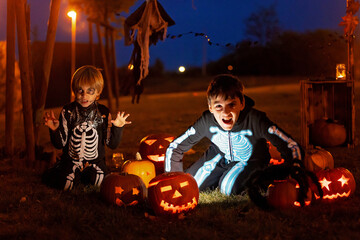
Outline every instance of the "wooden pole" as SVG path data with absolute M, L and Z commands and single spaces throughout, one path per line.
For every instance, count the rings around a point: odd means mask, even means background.
M 55 41 L 59 12 L 60 8 L 61 0 L 52 0 L 51 3 L 50 13 L 48 26 L 46 40 L 44 58 L 42 67 L 42 71 L 40 89 L 37 102 L 35 114 L 35 126 L 36 132 L 35 130 L 36 141 L 38 141 L 38 137 L 39 129 L 42 123 L 43 115 L 46 99 L 50 75 L 53 56 Z
M 15 89 L 16 82 L 15 81 L 15 19 L 15 8 L 13 0 L 7 0 L 7 18 L 6 53 L 6 109 L 5 132 L 5 147 L 6 155 L 12 157 L 14 153 L 14 125 Z
M 31 95 L 31 86 L 29 72 L 29 58 L 27 43 L 25 12 L 25 0 L 19 0 L 15 2 L 16 16 L 17 34 L 18 38 L 19 60 L 21 81 L 22 99 L 23 104 L 24 124 L 25 135 L 27 154 L 28 159 L 27 160 L 29 165 L 33 165 L 35 162 L 35 145 L 34 132 L 33 117 Z
M 108 65 L 106 54 L 103 44 L 101 33 L 101 31 L 99 23 L 96 23 L 97 34 L 98 34 L 99 47 L 101 51 L 102 58 L 104 67 L 106 80 L 105 82 L 107 87 L 108 93 L 108 106 L 110 110 L 110 112 L 113 112 L 112 102 L 113 96 L 112 92 L 110 75 Z
M 96 66 L 95 65 L 95 51 L 93 41 L 93 31 L 92 26 L 93 26 L 91 21 L 89 20 L 88 19 L 89 33 L 89 42 L 91 54 L 91 59 L 92 65 Z
M 116 107 L 118 111 L 120 107 L 119 104 L 119 91 L 120 93 L 119 84 L 117 68 L 116 60 L 115 45 L 115 34 L 116 32 L 112 29 L 110 29 L 111 39 L 111 50 L 113 62 L 112 60 L 112 66 L 114 78 L 115 84 L 114 83 L 115 89 Z

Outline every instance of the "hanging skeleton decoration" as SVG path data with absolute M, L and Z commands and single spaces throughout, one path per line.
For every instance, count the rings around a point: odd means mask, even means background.
M 166 36 L 167 27 L 176 24 L 165 11 L 161 4 L 156 1 L 158 0 L 146 0 L 140 7 L 125 20 L 125 45 L 135 44 L 130 64 L 134 64 L 134 80 L 137 85 L 141 85 L 141 80 L 145 78 L 148 74 L 149 57 L 149 46 L 152 44 L 156 44 L 159 39 L 164 40 Z M 138 90 L 136 94 L 139 95 L 143 92 Z M 137 68 L 138 73 L 135 72 Z M 137 31 L 136 37 L 134 36 Z

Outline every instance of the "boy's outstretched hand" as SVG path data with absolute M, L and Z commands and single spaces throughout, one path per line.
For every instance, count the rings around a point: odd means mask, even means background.
M 59 122 L 55 117 L 55 115 L 53 111 L 49 112 L 51 113 L 46 112 L 44 116 L 44 122 L 45 120 L 44 124 L 50 128 L 51 130 L 55 131 L 59 126 Z
M 131 124 L 131 121 L 126 121 L 126 120 L 130 115 L 131 114 L 126 114 L 125 116 L 125 112 L 118 112 L 116 116 L 116 119 L 115 120 L 111 120 L 111 122 L 114 126 L 118 127 L 122 127 L 126 124 Z M 110 113 L 110 117 L 111 119 L 111 115 Z

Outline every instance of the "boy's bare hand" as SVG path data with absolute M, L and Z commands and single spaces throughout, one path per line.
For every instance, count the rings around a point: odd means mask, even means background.
M 44 122 L 45 120 L 44 124 L 50 128 L 51 130 L 55 131 L 59 126 L 59 122 L 55 117 L 55 115 L 53 111 L 49 112 L 51 113 L 46 112 L 44 116 Z
M 126 119 L 131 115 L 129 114 L 125 114 L 125 112 L 118 112 L 115 120 L 111 120 L 111 122 L 114 126 L 118 127 L 122 127 L 126 124 L 131 124 L 131 121 L 126 121 Z M 111 119 L 111 114 L 110 117 Z

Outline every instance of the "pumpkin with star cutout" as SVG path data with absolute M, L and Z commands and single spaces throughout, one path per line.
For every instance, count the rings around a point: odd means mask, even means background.
M 170 143 L 174 140 L 175 136 L 165 133 L 160 133 L 158 134 L 152 134 L 145 137 L 140 141 L 139 152 L 143 160 L 144 159 L 149 160 L 153 162 L 155 166 L 156 172 L 157 175 L 163 173 L 164 173 L 165 156 L 166 152 L 167 149 Z
M 349 197 L 355 192 L 356 186 L 355 180 L 353 174 L 348 170 L 341 167 L 336 168 L 323 170 L 318 171 L 315 173 L 321 185 L 323 192 L 323 200 L 321 201 L 326 201 L 330 202 L 341 199 L 345 199 Z M 315 197 L 319 199 L 319 196 L 315 193 Z
M 175 216 L 186 213 L 193 210 L 197 206 L 199 197 L 199 190 L 197 184 L 195 180 L 190 174 L 181 172 L 172 172 L 168 173 L 164 173 L 157 176 L 150 181 L 148 191 L 148 200 L 151 207 L 154 211 L 156 215 L 165 216 Z
M 122 172 L 139 176 L 143 181 L 147 188 L 150 181 L 150 180 L 156 176 L 154 163 L 148 160 L 141 159 L 141 157 L 139 153 L 136 154 L 136 159 L 129 160 L 125 161 L 123 165 L 122 166 Z
M 131 174 L 127 174 L 111 173 L 106 176 L 103 181 L 100 188 L 100 193 L 104 200 L 109 203 L 114 204 L 118 206 L 133 206 L 139 204 L 137 203 L 143 202 L 147 195 L 147 190 L 141 178 L 135 175 Z

